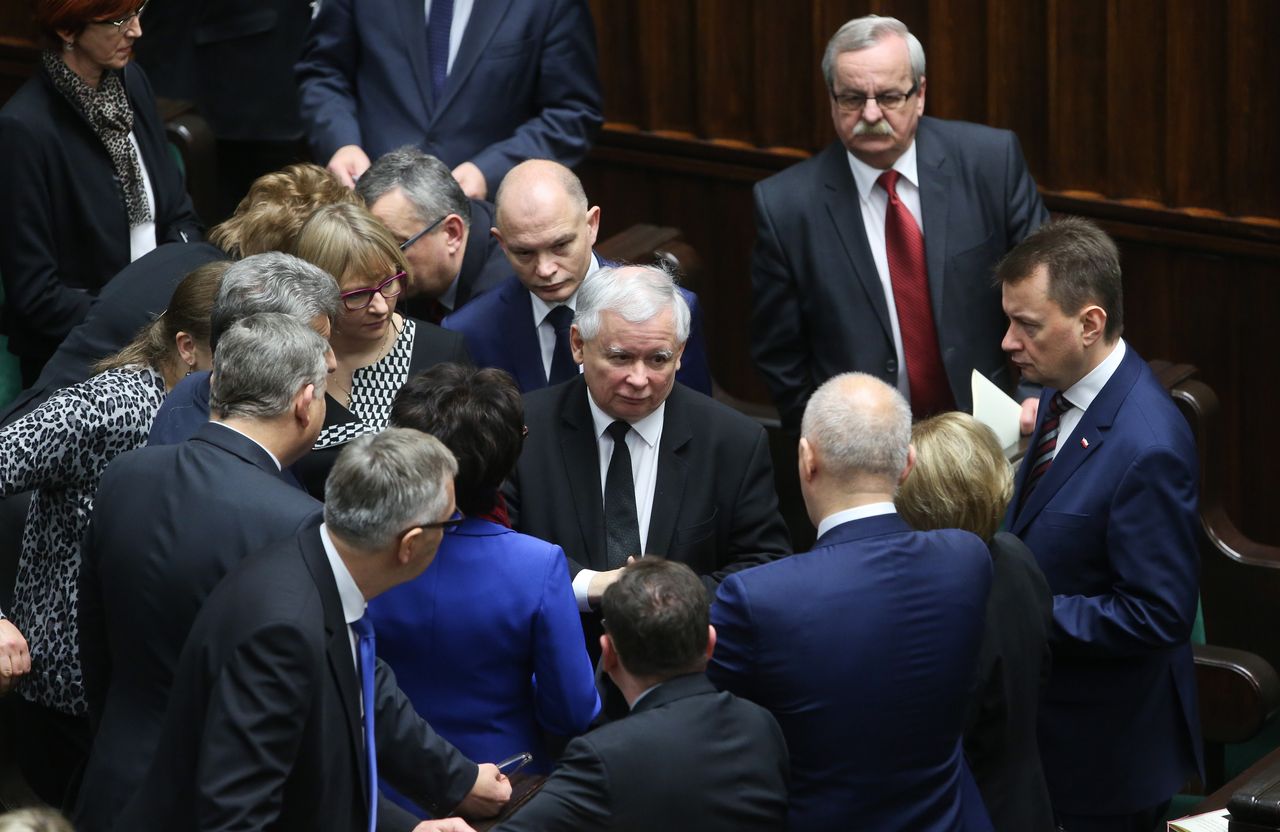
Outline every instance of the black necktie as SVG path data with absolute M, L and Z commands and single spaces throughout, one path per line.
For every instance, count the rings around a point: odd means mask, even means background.
M 574 317 L 574 311 L 567 306 L 561 305 L 551 309 L 545 318 L 553 327 L 555 334 L 555 341 L 552 354 L 551 368 L 548 378 L 548 385 L 554 385 L 572 379 L 578 375 L 577 366 L 573 360 L 570 344 L 570 330 Z
M 614 443 L 613 451 L 606 477 L 604 506 L 607 535 L 607 563 L 609 570 L 625 565 L 628 556 L 641 556 L 634 485 L 630 452 L 624 439 L 631 428 L 627 422 L 619 420 L 611 424 L 606 431 L 612 438 Z

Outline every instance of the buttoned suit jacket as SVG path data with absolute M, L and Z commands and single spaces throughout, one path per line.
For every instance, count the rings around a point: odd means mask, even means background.
M 477 366 L 503 369 L 512 375 L 521 391 L 528 393 L 548 386 L 537 329 L 534 325 L 531 294 L 508 268 L 508 277 L 497 288 L 447 317 L 441 324 L 445 328 L 461 333 Z M 702 329 L 702 313 L 696 294 L 681 287 L 677 288 L 690 307 L 690 330 L 677 375 L 677 381 L 708 396 L 712 394 L 711 378 Z M 619 265 L 600 258 L 602 268 Z
M 1131 814 L 1159 805 L 1179 790 L 1192 772 L 1202 771 L 1197 692 L 1189 639 L 1198 601 L 1198 466 L 1194 439 L 1184 418 L 1136 350 L 1127 345 L 1124 359 L 1069 436 L 1058 435 L 1058 455 L 1022 505 L 1030 458 L 1024 458 L 1005 525 L 1033 551 L 1053 593 L 1053 670 L 1039 710 L 1040 748 L 1054 809 L 1071 814 Z M 1040 419 L 1030 445 L 1036 448 L 1054 389 L 1045 388 L 1040 403 Z
M 311 26 L 303 54 L 296 67 L 302 112 L 316 159 L 327 160 L 343 145 L 360 145 L 371 160 L 405 144 L 415 145 L 453 167 L 470 160 L 482 171 L 492 195 L 509 169 L 527 158 L 552 158 L 572 167 L 586 155 L 602 122 L 594 27 L 585 0 L 495 0 L 475 4 L 439 101 L 433 98 L 423 2 L 412 0 L 324 0 Z
M 728 576 L 719 588 L 711 613 L 718 637 L 707 675 L 715 685 L 766 707 L 780 723 L 791 757 L 789 829 L 796 832 L 844 829 L 963 830 L 991 830 L 990 820 L 962 755 L 961 740 L 969 691 L 979 648 L 992 569 L 986 544 L 970 533 L 957 530 L 915 532 L 895 513 L 846 522 L 824 533 L 809 552 Z
M 687 564 L 711 587 L 729 573 L 791 552 L 787 531 L 779 513 L 768 444 L 764 431 L 755 421 L 676 382 L 667 400 L 658 455 L 656 481 L 645 552 Z M 520 458 L 505 490 L 513 528 L 563 547 L 573 575 L 583 568 L 608 570 L 602 488 L 597 445 L 585 381 L 581 377 L 525 395 L 525 419 L 530 431 Z
M 321 541 L 318 519 L 292 537 L 242 561 L 211 594 L 192 627 L 178 667 L 160 741 L 145 781 L 121 816 L 119 829 L 213 830 L 250 829 L 349 832 L 368 828 L 369 780 L 363 734 L 360 692 L 350 637 L 333 573 Z M 414 711 L 385 664 L 377 662 L 373 708 L 379 773 L 441 816 L 457 805 L 474 785 L 478 767 L 441 738 Z M 416 821 L 383 799 L 379 804 L 379 829 L 410 829 Z
M 78 829 L 107 829 L 141 783 L 155 749 L 183 643 L 201 606 L 218 582 L 236 563 L 269 543 L 289 537 L 320 512 L 322 504 L 282 480 L 270 455 L 253 441 L 223 426 L 207 422 L 190 441 L 171 446 L 139 448 L 114 460 L 103 475 L 83 553 L 79 615 L 85 684 L 96 734 L 76 808 Z
M 702 673 L 672 678 L 642 696 L 630 714 L 571 742 L 558 767 L 539 792 L 508 821 L 497 827 L 504 832 L 585 832 L 589 830 L 697 830 L 701 832 L 776 832 L 785 826 L 788 765 L 785 742 L 775 720 L 767 711 L 728 693 L 717 692 Z
M 755 185 L 754 193 L 757 238 L 752 258 L 754 299 L 752 355 L 769 386 L 786 425 L 797 427 L 809 396 L 826 379 L 846 371 L 866 372 L 896 386 L 900 374 L 883 286 L 867 238 L 856 185 L 844 146 L 838 140 L 816 155 Z M 993 267 L 1004 254 L 1048 218 L 1013 133 L 973 124 L 923 117 L 915 138 L 930 299 L 942 360 L 957 406 L 971 409 L 971 373 L 975 368 L 1008 392 L 1015 387 L 1000 345 L 1007 322 L 1002 311 L 1000 289 L 993 284 Z

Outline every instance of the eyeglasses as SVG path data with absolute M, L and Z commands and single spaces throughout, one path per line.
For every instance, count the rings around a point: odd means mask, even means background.
M 402 271 L 387 278 L 375 287 L 369 287 L 351 290 L 340 294 L 343 304 L 348 311 L 359 311 L 369 306 L 375 293 L 379 293 L 385 298 L 397 297 L 403 290 L 406 273 Z
M 405 530 L 406 533 L 415 529 L 429 530 L 430 529 L 439 528 L 447 532 L 457 527 L 465 521 L 466 517 L 461 511 L 456 511 L 453 516 L 445 520 L 413 526 Z
M 446 219 L 448 214 L 439 218 L 423 229 L 407 239 L 399 246 L 400 250 L 404 252 L 423 236 L 430 232 Z
M 919 84 L 915 83 L 907 92 L 886 92 L 876 96 L 869 96 L 858 93 L 831 93 L 838 107 L 842 112 L 851 113 L 861 112 L 868 101 L 875 101 L 881 110 L 892 112 L 902 109 L 908 100 L 919 91 Z
M 103 25 L 110 25 L 114 27 L 118 30 L 130 24 L 136 19 L 141 17 L 145 9 L 148 4 L 149 0 L 144 0 L 135 11 L 118 19 L 98 21 L 91 21 Z

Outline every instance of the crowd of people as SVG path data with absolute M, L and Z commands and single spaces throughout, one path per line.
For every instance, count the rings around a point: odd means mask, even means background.
M 601 122 L 592 21 L 582 0 L 319 3 L 298 50 L 299 118 L 316 159 L 260 174 L 230 216 L 204 234 L 164 140 L 148 78 L 131 60 L 146 0 L 36 0 L 36 18 L 49 44 L 36 75 L 0 112 L 0 270 L 6 291 L 3 321 L 27 388 L 0 416 L 0 497 L 26 500 L 13 602 L 0 613 L 0 675 L 15 762 L 33 791 L 82 829 L 466 830 L 518 803 L 498 829 L 894 830 L 1152 832 L 1186 779 L 1203 771 L 1189 638 L 1198 602 L 1196 451 L 1187 425 L 1123 332 L 1122 276 L 1115 242 L 1081 218 L 1049 219 L 1011 132 L 927 117 L 924 49 L 901 21 L 871 15 L 840 26 L 821 61 L 837 138 L 827 149 L 755 186 L 753 356 L 798 447 L 796 478 L 818 541 L 795 553 L 777 493 L 770 438 L 761 423 L 715 398 L 700 298 L 662 267 L 614 262 L 595 251 L 602 215 L 574 173 Z M 991 430 L 966 412 L 975 370 L 1020 400 L 1028 449 L 1015 471 Z M 30 812 L 7 822 L 54 830 L 61 821 Z

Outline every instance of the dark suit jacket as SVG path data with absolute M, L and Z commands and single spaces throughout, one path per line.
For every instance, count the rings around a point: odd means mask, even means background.
M 121 816 L 118 829 L 212 830 L 257 829 L 351 832 L 368 828 L 368 772 L 362 730 L 360 695 L 350 639 L 333 573 L 323 548 L 317 523 L 239 564 L 209 597 L 192 627 L 178 667 L 160 742 L 143 786 Z M 379 661 L 373 706 L 379 773 L 437 813 L 446 813 L 463 799 L 474 784 L 478 770 L 416 715 L 386 666 Z M 379 804 L 379 828 L 389 828 L 383 821 L 390 803 Z
M 753 420 L 677 383 L 667 399 L 646 553 L 686 563 L 713 588 L 727 573 L 790 553 L 788 534 L 778 510 L 768 443 L 763 429 Z M 607 570 L 604 516 L 598 452 L 585 381 L 581 377 L 525 396 L 525 419 L 530 432 L 506 492 L 512 528 L 562 546 L 569 560 L 571 576 L 583 568 Z
M 996 830 L 1003 832 L 1053 832 L 1055 825 L 1037 742 L 1037 714 L 1039 697 L 1050 672 L 1051 656 L 1048 641 L 1052 620 L 1052 595 L 1031 551 L 1016 537 L 1001 531 L 989 543 L 993 573 L 973 695 L 970 699 L 963 750 Z
M 451 167 L 470 160 L 482 171 L 492 195 L 510 167 L 529 158 L 550 158 L 572 166 L 586 155 L 602 122 L 594 27 L 585 0 L 498 0 L 476 3 L 439 102 L 433 99 L 423 3 L 404 0 L 324 0 L 312 24 L 303 56 L 296 67 L 301 93 L 301 107 L 315 157 L 323 163 L 342 145 L 360 145 L 371 159 L 405 144 L 414 144 Z
M 500 368 L 512 374 L 522 392 L 527 393 L 545 388 L 547 383 L 529 292 L 508 267 L 508 277 L 497 288 L 446 318 L 442 326 L 461 333 L 477 366 Z M 702 330 L 702 316 L 697 296 L 691 291 L 679 288 L 690 308 L 690 331 L 676 379 L 689 387 L 709 396 L 713 391 Z M 603 260 L 601 266 L 617 265 Z
M 841 830 L 991 830 L 989 819 L 962 755 L 961 740 L 970 685 L 978 653 L 992 568 L 986 545 L 974 535 L 956 530 L 914 532 L 895 513 L 842 523 L 821 536 L 812 551 L 729 576 L 719 587 L 711 616 L 719 637 L 707 674 L 716 685 L 764 706 L 779 720 L 790 751 L 792 774 L 788 828 L 794 832 Z
M 776 722 L 764 709 L 729 694 L 717 692 L 702 673 L 673 678 L 644 695 L 626 718 L 608 724 L 571 742 L 557 769 L 540 791 L 499 828 L 503 832 L 584 832 L 588 830 L 698 830 L 702 832 L 775 832 L 785 827 L 788 766 L 786 745 Z
M 81 650 L 90 711 L 98 729 L 75 811 L 79 830 L 107 829 L 142 780 L 157 744 L 182 645 L 200 607 L 219 580 L 243 558 L 270 543 L 290 536 L 321 510 L 321 504 L 283 481 L 269 455 L 256 443 L 222 425 L 207 423 L 190 441 L 174 446 L 140 448 L 116 459 L 103 475 L 83 553 L 80 602 Z
M 1039 711 L 1040 750 L 1055 810 L 1071 814 L 1130 814 L 1156 806 L 1178 791 L 1191 773 L 1202 770 L 1196 681 L 1189 639 L 1198 603 L 1198 470 L 1196 448 L 1188 425 L 1139 354 L 1129 345 L 1125 357 L 1070 436 L 1058 436 L 1058 456 L 1019 509 L 1028 469 L 1025 457 L 1005 525 L 1034 552 L 1053 593 L 1053 671 Z M 1039 406 L 1043 418 L 1054 390 L 1045 389 Z M 1030 446 L 1039 444 L 1039 424 Z
M 36 408 L 56 391 L 88 379 L 93 364 L 125 347 L 142 327 L 165 310 L 178 283 L 197 267 L 227 257 L 219 248 L 207 243 L 162 245 L 127 266 L 105 286 L 100 294 L 92 303 L 84 320 L 70 331 L 49 360 L 35 382 L 18 396 L 0 415 L 0 425 L 7 424 Z
M 816 156 L 757 184 L 754 189 L 757 238 L 752 260 L 754 303 L 752 353 L 788 426 L 798 426 L 808 396 L 826 379 L 846 371 L 864 371 L 896 386 L 899 372 L 884 292 L 871 252 L 845 147 L 838 140 Z M 930 296 L 943 362 L 958 407 L 971 409 L 971 371 L 976 368 L 1007 391 L 1014 387 L 1000 343 L 1007 322 L 1002 310 L 1000 290 L 992 282 L 994 263 L 1048 217 L 1012 132 L 926 117 L 920 120 L 916 140 Z
M 24 357 L 24 382 L 30 384 L 66 334 L 85 317 L 92 297 L 130 262 L 130 231 L 120 189 L 107 150 L 81 114 L 64 99 L 41 68 L 0 110 L 0 159 L 4 159 L 4 187 L 0 189 L 0 269 L 5 291 L 3 323 L 10 337 L 10 351 Z M 185 189 L 184 178 L 170 154 L 149 82 L 140 68 L 130 65 L 124 71 L 125 88 L 134 112 L 134 131 L 154 193 L 153 213 L 158 243 L 199 240 L 202 230 Z
M 511 274 L 511 268 L 500 245 L 490 232 L 496 224 L 493 205 L 485 201 L 471 199 L 470 204 L 470 226 L 454 299 L 454 311 L 458 310 L 473 298 L 498 286 Z M 408 298 L 402 310 L 403 314 L 424 320 L 430 320 L 431 299 L 420 297 Z

